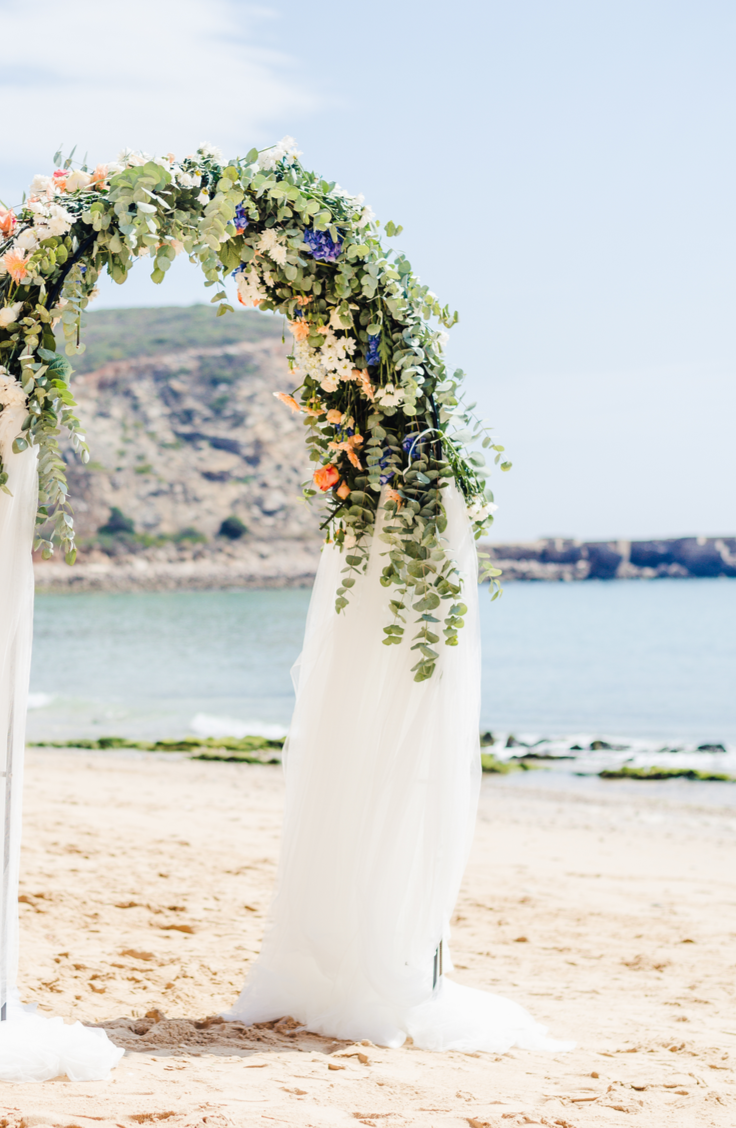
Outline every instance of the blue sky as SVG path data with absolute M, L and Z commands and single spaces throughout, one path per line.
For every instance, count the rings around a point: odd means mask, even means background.
M 736 147 L 736 7 L 724 0 L 524 0 L 342 4 L 278 0 L 260 7 L 231 0 L 129 0 L 125 7 L 95 0 L 0 2 L 5 35 L 31 44 L 36 70 L 6 68 L 0 81 L 3 114 L 0 197 L 15 200 L 32 174 L 47 169 L 59 141 L 89 149 L 92 159 L 111 157 L 123 145 L 184 154 L 206 139 L 235 154 L 293 133 L 308 164 L 365 196 L 382 219 L 404 223 L 401 243 L 424 281 L 460 311 L 461 323 L 452 331 L 451 359 L 467 371 L 469 391 L 510 451 L 515 469 L 498 482 L 497 540 L 561 534 L 591 538 L 736 532 L 736 339 Z M 190 303 L 204 296 L 196 270 L 180 262 L 161 288 L 141 277 L 103 291 L 99 304 Z

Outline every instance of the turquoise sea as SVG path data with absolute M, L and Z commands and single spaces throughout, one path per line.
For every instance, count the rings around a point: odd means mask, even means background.
M 687 750 L 703 742 L 736 746 L 736 580 L 705 579 L 563 583 L 508 583 L 500 601 L 481 600 L 483 639 L 483 729 L 531 743 L 543 737 L 586 745 L 593 738 L 639 740 L 642 750 L 663 743 Z M 309 595 L 306 590 L 44 595 L 37 597 L 29 739 L 63 740 L 107 734 L 153 739 L 196 733 L 200 735 L 281 734 L 288 728 L 293 699 L 289 670 L 300 650 Z

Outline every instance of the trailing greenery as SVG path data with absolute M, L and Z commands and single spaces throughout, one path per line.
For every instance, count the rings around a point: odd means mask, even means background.
M 736 782 L 736 777 L 726 774 L 709 772 L 695 769 L 656 767 L 633 767 L 624 765 L 617 769 L 606 769 L 599 772 L 599 777 L 603 779 L 668 780 L 678 778 L 703 781 Z
M 72 153 L 51 176 L 36 176 L 20 209 L 0 211 L 0 405 L 25 404 L 27 413 L 12 449 L 38 448 L 40 486 L 37 545 L 46 557 L 60 544 L 70 565 L 75 559 L 74 523 L 58 441 L 60 427 L 69 430 L 72 446 L 86 462 L 90 454 L 69 387 L 70 357 L 83 354 L 82 317 L 103 270 L 121 284 L 141 256 L 150 259 L 153 282 L 160 283 L 181 251 L 202 269 L 219 316 L 233 311 L 224 285 L 228 274 L 236 278 L 239 302 L 286 317 L 295 340 L 290 359 L 296 387 L 278 398 L 304 417 L 309 456 L 317 465 L 304 496 L 323 496 L 326 538 L 343 552 L 345 562 L 335 610 L 343 611 L 359 575 L 365 571 L 376 532 L 385 547 L 381 581 L 390 591 L 391 624 L 384 628 L 386 646 L 401 644 L 411 615 L 415 681 L 431 677 L 439 657 L 438 645 L 456 645 L 466 609 L 461 599 L 462 580 L 443 537 L 447 524 L 442 491 L 453 481 L 465 499 L 477 539 L 490 526 L 494 507 L 482 447 L 493 451 L 495 463 L 508 470 L 503 448 L 460 400 L 461 371 L 449 372 L 444 359 L 445 333 L 458 319 L 416 276 L 404 254 L 385 250 L 371 209 L 336 185 L 301 167 L 294 142 L 287 137 L 275 147 L 228 161 L 208 146 L 180 162 L 126 151 L 115 164 L 73 168 Z M 496 598 L 498 570 L 486 564 L 484 573 Z M 63 331 L 65 356 L 57 350 L 55 326 Z M 383 229 L 389 239 L 402 231 L 389 221 Z M 7 475 L 0 465 L 0 488 L 7 489 Z M 377 533 L 379 505 L 386 515 Z

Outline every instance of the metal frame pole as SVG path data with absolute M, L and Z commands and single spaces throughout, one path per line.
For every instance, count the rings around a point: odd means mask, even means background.
M 8 1020 L 8 996 L 10 951 L 11 907 L 9 903 L 11 885 L 10 854 L 12 824 L 13 772 L 16 684 L 16 660 L 17 634 L 11 645 L 11 655 L 9 677 L 10 706 L 6 738 L 5 769 L 2 773 L 5 782 L 4 791 L 2 877 L 0 911 L 0 1023 Z

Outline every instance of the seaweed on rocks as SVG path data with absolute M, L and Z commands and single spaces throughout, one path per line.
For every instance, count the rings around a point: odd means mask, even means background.
M 608 779 L 665 780 L 680 778 L 701 781 L 728 782 L 736 782 L 736 777 L 721 773 L 715 773 L 695 769 L 655 767 L 633 767 L 625 765 L 615 769 L 604 769 L 598 773 L 599 778 Z

